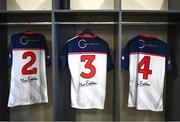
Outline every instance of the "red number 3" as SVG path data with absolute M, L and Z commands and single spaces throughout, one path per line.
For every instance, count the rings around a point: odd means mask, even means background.
M 87 63 L 85 64 L 85 68 L 87 68 L 91 70 L 89 71 L 91 72 L 87 73 L 82 72 L 80 75 L 82 77 L 87 79 L 91 78 L 95 75 L 96 71 L 96 69 L 94 65 L 92 65 L 93 60 L 94 62 L 95 56 L 96 55 L 82 55 L 81 58 L 81 62 L 85 62 L 87 59 Z
M 25 75 L 36 74 L 37 72 L 37 68 L 27 69 L 30 67 L 35 63 L 36 59 L 36 55 L 32 52 L 28 51 L 30 52 L 25 52 L 22 57 L 23 59 L 27 59 L 27 57 L 30 57 L 31 59 L 28 63 L 23 66 L 22 70 L 22 74 Z
M 148 75 L 152 74 L 152 70 L 149 69 L 150 63 L 150 57 L 148 56 L 144 56 L 144 57 L 140 62 L 138 65 L 138 73 L 142 73 L 143 75 L 143 79 L 148 79 Z M 144 65 L 144 67 L 142 70 L 142 66 Z

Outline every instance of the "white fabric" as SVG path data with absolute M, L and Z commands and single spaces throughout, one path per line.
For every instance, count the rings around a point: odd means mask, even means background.
M 143 54 L 133 54 L 131 55 L 130 56 L 130 79 L 129 96 L 128 103 L 128 107 L 135 107 L 140 110 L 146 110 L 159 111 L 163 111 L 163 104 L 162 100 L 163 96 L 164 78 L 165 72 L 165 57 L 151 55 Z M 143 79 L 143 74 L 137 72 L 139 62 L 143 59 L 144 56 L 150 56 L 150 64 L 149 69 L 152 70 L 152 74 L 150 74 L 148 75 L 148 79 Z M 142 84 L 148 84 L 151 86 L 144 85 Z
M 11 107 L 22 105 L 27 105 L 37 103 L 48 102 L 47 89 L 46 73 L 45 60 L 45 50 L 36 50 L 32 49 L 34 50 L 13 50 L 13 60 L 11 72 L 11 80 L 10 93 L 9 97 L 8 106 Z M 25 59 L 22 58 L 23 54 L 28 51 L 32 52 L 36 55 L 36 59 L 34 63 L 27 69 L 30 70 L 34 68 L 37 68 L 37 72 L 36 74 L 24 75 L 22 73 L 22 69 L 31 59 L 31 57 L 28 57 Z M 35 79 L 35 80 L 30 79 L 32 78 Z
M 75 54 L 77 53 L 68 54 L 68 62 L 70 70 L 71 76 L 71 103 L 72 107 L 76 108 L 85 109 L 95 108 L 100 109 L 104 109 L 104 105 L 106 88 L 106 84 L 107 64 L 107 54 L 99 54 L 87 53 L 83 52 L 85 53 Z M 88 74 L 90 71 L 90 69 L 86 68 L 85 67 L 85 63 L 86 65 L 87 61 L 83 62 L 81 62 L 81 56 L 84 55 L 94 55 L 95 57 L 94 61 L 92 63 L 93 66 L 95 67 L 96 71 L 95 75 L 91 78 L 86 79 L 86 78 L 81 77 L 81 75 L 79 75 L 83 72 Z

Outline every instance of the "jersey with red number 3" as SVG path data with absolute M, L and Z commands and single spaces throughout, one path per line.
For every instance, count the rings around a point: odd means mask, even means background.
M 109 49 L 107 43 L 103 40 L 100 38 L 96 36 L 76 36 L 67 42 L 64 48 L 61 63 L 62 64 L 62 68 L 69 67 L 71 75 L 71 106 L 75 108 L 86 109 L 93 109 L 91 108 L 103 109 L 104 107 L 105 96 L 106 86 L 106 80 L 107 70 L 110 70 L 112 67 Z
M 47 92 L 46 73 L 46 65 L 48 65 L 49 61 L 50 61 L 46 43 L 44 36 L 43 36 L 39 34 L 32 34 L 18 33 L 20 34 L 13 35 L 9 47 L 9 66 L 11 66 L 11 83 L 9 99 L 8 106 L 12 107 L 20 105 L 25 105 L 44 102 L 48 102 Z
M 170 58 L 169 53 L 169 51 L 166 43 L 154 37 L 150 36 L 148 36 L 138 35 L 129 41 L 123 51 L 122 56 L 121 64 L 122 68 L 129 69 L 130 76 L 129 87 L 128 107 L 135 107 L 139 110 L 164 111 L 163 110 L 163 99 L 162 97 L 163 95 L 164 77 L 166 70 L 167 72 L 172 70 Z

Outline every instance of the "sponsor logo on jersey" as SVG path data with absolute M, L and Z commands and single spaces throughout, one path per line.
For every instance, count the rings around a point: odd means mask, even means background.
M 100 43 L 87 43 L 85 39 L 81 39 L 80 41 L 79 39 L 78 45 L 81 49 L 82 47 L 82 49 L 87 47 L 88 46 L 100 45 L 98 44 Z
M 26 36 L 22 36 L 20 39 L 20 43 L 23 45 L 28 45 L 30 41 L 32 42 L 36 42 L 40 40 L 31 40 Z
M 140 44 L 139 48 L 141 49 L 147 46 L 150 47 L 156 48 L 157 46 L 158 45 L 153 45 L 145 43 L 145 41 L 141 39 L 139 40 Z
M 20 43 L 23 45 L 27 45 L 29 42 L 30 41 L 27 36 L 22 36 L 20 39 Z

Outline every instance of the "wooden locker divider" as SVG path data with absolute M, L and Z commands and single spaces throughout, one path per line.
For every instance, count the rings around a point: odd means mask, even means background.
M 7 26 L 5 25 L 0 25 L 0 38 L 1 42 L 0 49 L 0 63 L 1 67 L 0 74 L 0 115 L 1 113 L 0 120 L 3 121 L 8 121 L 10 120 L 10 116 L 9 109 L 7 106 L 8 99 L 9 93 L 9 84 L 8 79 L 9 81 L 8 74 L 8 68 L 7 59 L 8 55 L 7 50 L 7 37 L 3 35 L 7 35 Z M 0 12 L 0 22 L 6 22 L 6 14 Z

